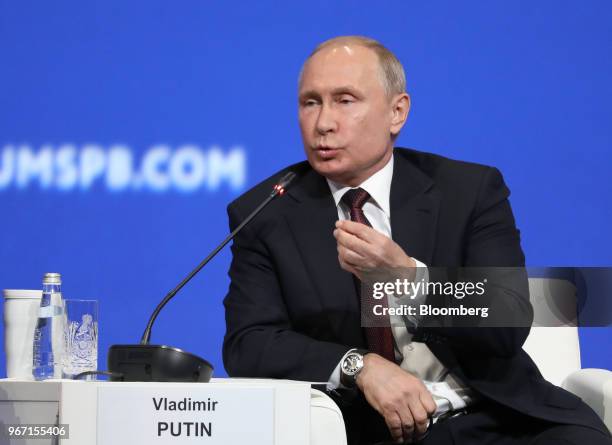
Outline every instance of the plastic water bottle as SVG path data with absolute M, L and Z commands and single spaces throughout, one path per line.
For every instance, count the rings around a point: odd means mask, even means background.
M 61 275 L 58 273 L 46 273 L 43 278 L 43 292 L 40 305 L 39 315 L 34 334 L 33 349 L 33 365 L 32 372 L 35 380 L 43 380 L 55 378 L 61 378 L 61 368 L 62 342 L 63 328 L 62 324 L 63 320 L 63 304 L 61 292 Z

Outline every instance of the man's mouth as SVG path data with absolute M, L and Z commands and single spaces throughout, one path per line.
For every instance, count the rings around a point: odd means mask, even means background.
M 335 156 L 340 150 L 340 149 L 336 147 L 322 146 L 317 146 L 319 147 L 315 147 L 315 151 L 320 157 L 325 158 L 329 158 Z

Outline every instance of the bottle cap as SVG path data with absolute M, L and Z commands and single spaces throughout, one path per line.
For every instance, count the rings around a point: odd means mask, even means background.
M 59 273 L 45 273 L 45 274 L 43 278 L 43 284 L 46 284 L 61 285 L 61 274 Z

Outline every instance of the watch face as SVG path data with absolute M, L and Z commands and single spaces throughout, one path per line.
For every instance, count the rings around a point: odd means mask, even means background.
M 347 356 L 343 362 L 342 367 L 344 373 L 348 375 L 353 375 L 359 371 L 363 366 L 363 358 L 361 354 L 356 353 L 352 353 Z

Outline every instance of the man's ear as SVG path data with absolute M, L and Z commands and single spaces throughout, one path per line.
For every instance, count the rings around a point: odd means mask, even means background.
M 392 135 L 395 136 L 399 133 L 406 121 L 409 113 L 411 103 L 410 96 L 406 93 L 396 95 L 391 102 L 392 109 L 391 110 L 392 115 L 391 118 L 391 125 L 390 130 Z

